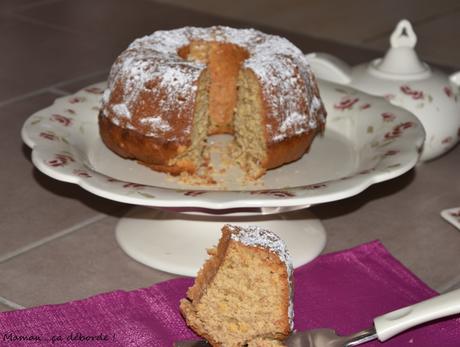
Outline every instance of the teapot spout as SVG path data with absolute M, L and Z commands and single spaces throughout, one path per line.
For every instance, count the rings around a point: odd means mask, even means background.
M 315 52 L 313 53 L 306 54 L 306 58 L 310 64 L 313 71 L 318 78 L 321 79 L 341 84 L 351 84 L 351 67 L 347 63 L 340 59 L 332 55 L 325 53 L 319 53 Z

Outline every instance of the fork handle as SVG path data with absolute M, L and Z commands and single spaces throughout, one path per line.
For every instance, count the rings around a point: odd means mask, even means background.
M 452 291 L 432 298 L 413 305 L 402 308 L 380 316 L 374 319 L 374 326 L 377 334 L 377 338 L 382 342 L 410 328 L 429 321 L 459 313 L 460 313 L 460 288 Z

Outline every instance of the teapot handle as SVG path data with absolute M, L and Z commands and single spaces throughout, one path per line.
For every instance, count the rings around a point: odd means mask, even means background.
M 306 57 L 311 66 L 313 71 L 318 78 L 321 79 L 341 84 L 351 84 L 351 67 L 347 63 L 340 59 L 332 55 L 325 53 L 320 53 L 314 52 L 312 53 L 306 54 Z
M 449 80 L 452 87 L 453 89 L 454 87 L 455 92 L 459 92 L 460 90 L 460 71 L 458 71 L 449 76 Z

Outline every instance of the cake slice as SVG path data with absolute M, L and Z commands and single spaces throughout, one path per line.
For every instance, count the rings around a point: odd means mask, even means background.
M 254 226 L 244 228 L 225 224 L 222 230 L 222 236 L 216 248 L 208 250 L 210 257 L 200 270 L 194 284 L 187 292 L 187 297 L 180 301 L 180 310 L 188 325 L 199 335 L 206 339 L 213 346 L 280 346 L 282 341 L 289 335 L 293 327 L 292 282 L 292 263 L 283 241 L 275 234 L 267 230 Z

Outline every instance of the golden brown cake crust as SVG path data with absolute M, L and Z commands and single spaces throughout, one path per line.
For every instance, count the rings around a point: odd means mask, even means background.
M 269 145 L 267 152 L 267 156 L 268 160 L 263 165 L 268 169 L 270 169 L 278 167 L 282 165 L 299 159 L 303 154 L 307 152 L 313 140 L 317 133 L 315 130 L 311 132 L 306 134 L 293 137 L 275 145 Z
M 272 169 L 293 161 L 297 160 L 302 157 L 304 153 L 308 152 L 313 141 L 316 136 L 323 133 L 325 126 L 325 122 L 320 120 L 318 116 L 317 122 L 317 126 L 311 128 L 306 131 L 299 134 L 290 134 L 281 141 L 275 142 L 272 134 L 268 133 L 267 129 L 275 129 L 280 127 L 280 119 L 276 117 L 268 117 L 267 115 L 270 111 L 267 105 L 269 102 L 266 95 L 264 95 L 262 103 L 265 109 L 264 115 L 265 119 L 264 121 L 267 125 L 265 128 L 265 135 L 267 146 L 267 161 L 262 164 L 267 169 Z M 311 75 L 312 83 L 307 87 L 312 89 L 306 92 L 306 95 L 316 95 L 319 99 L 319 91 L 315 77 Z M 319 115 L 323 115 L 325 118 L 326 111 L 322 102 L 317 110 Z M 309 107 L 307 98 L 299 100 L 301 104 L 300 108 L 306 109 Z
M 211 256 L 205 263 L 198 273 L 193 286 L 188 289 L 187 294 L 187 298 L 182 299 L 180 302 L 180 311 L 184 318 L 186 318 L 187 324 L 199 335 L 206 339 L 213 346 L 220 346 L 220 344 L 216 341 L 199 325 L 197 325 L 192 317 L 195 317 L 195 310 L 193 305 L 197 303 L 205 292 L 207 286 L 215 275 L 224 259 L 230 241 L 231 233 L 228 229 L 222 229 L 222 235 L 216 248 L 207 251 Z
M 98 119 L 100 136 L 107 147 L 120 156 L 127 159 L 135 159 L 157 171 L 166 172 L 175 175 L 185 171 L 190 173 L 194 173 L 196 168 L 192 162 L 187 166 L 184 162 L 181 167 L 166 164 L 179 154 L 187 146 L 172 142 L 168 142 L 163 139 L 148 137 L 140 134 L 134 130 L 123 128 L 114 124 L 106 117 L 99 115 Z
M 205 263 L 198 273 L 193 286 L 188 289 L 187 294 L 187 298 L 193 301 L 199 301 L 201 297 L 204 293 L 206 289 L 207 284 L 210 283 L 217 272 L 224 259 L 230 242 L 231 232 L 225 227 L 222 231 L 222 235 L 216 248 L 207 251 L 211 257 Z

